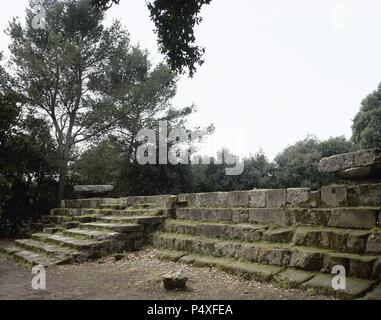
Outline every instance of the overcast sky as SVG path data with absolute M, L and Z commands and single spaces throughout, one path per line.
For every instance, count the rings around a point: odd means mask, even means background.
M 194 103 L 199 111 L 189 119 L 190 126 L 216 124 L 215 140 L 209 142 L 210 150 L 205 152 L 211 153 L 224 146 L 241 155 L 253 154 L 261 148 L 271 159 L 286 146 L 304 138 L 309 134 L 314 134 L 320 139 L 343 135 L 350 138 L 352 120 L 359 109 L 361 100 L 381 83 L 381 43 L 380 39 L 381 23 L 381 0 L 312 0 L 308 1 L 302 0 L 215 0 L 201 12 L 204 20 L 196 30 L 197 43 L 206 48 L 205 63 L 191 80 L 185 76 L 180 80 L 174 105 L 185 106 Z M 163 58 L 157 52 L 156 37 L 144 0 L 121 0 L 121 4 L 111 9 L 107 15 L 108 22 L 117 17 L 129 31 L 133 42 L 151 51 L 151 57 L 156 63 Z M 5 27 L 10 19 L 15 16 L 23 17 L 28 0 L 13 0 L 0 10 L 1 28 Z M 1 33 L 1 50 L 6 50 L 8 43 L 7 37 Z

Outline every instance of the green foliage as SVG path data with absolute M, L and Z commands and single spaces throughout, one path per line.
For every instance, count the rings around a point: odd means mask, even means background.
M 122 167 L 123 151 L 119 143 L 113 139 L 107 139 L 95 144 L 83 153 L 73 164 L 70 169 L 71 175 L 71 179 L 77 184 L 92 184 L 96 185 L 103 184 L 114 184 L 118 176 Z
M 195 41 L 194 30 L 195 26 L 202 22 L 202 18 L 198 16 L 203 5 L 210 4 L 211 0 L 189 0 L 185 1 L 177 0 L 154 0 L 147 3 L 148 8 L 150 12 L 150 16 L 155 25 L 158 38 L 158 43 L 161 53 L 167 56 L 167 61 L 173 70 L 183 74 L 187 69 L 191 78 L 196 70 L 196 65 L 202 65 L 203 62 L 202 57 L 205 51 L 204 48 L 194 45 Z M 98 8 L 102 10 L 106 10 L 114 4 L 118 4 L 120 0 L 92 0 L 92 3 Z
M 23 115 L 13 96 L 2 95 L 0 105 L 0 221 L 0 236 L 15 236 L 23 224 L 38 220 L 42 214 L 46 213 L 55 203 L 56 173 L 56 161 L 53 142 L 46 122 L 31 115 Z
M 375 148 L 381 148 L 381 83 L 377 90 L 370 94 L 362 101 L 360 110 L 356 116 L 354 120 L 352 128 L 353 132 L 353 136 L 352 138 L 354 142 L 359 144 L 362 148 L 366 149 Z
M 103 26 L 104 13 L 94 9 L 89 0 L 73 0 L 61 1 L 45 0 L 42 4 L 46 9 L 46 29 L 38 30 L 33 29 L 31 22 L 36 13 L 33 10 L 34 0 L 30 2 L 31 7 L 27 9 L 26 24 L 22 25 L 17 19 L 12 20 L 7 31 L 11 39 L 10 49 L 11 55 L 10 73 L 14 76 L 12 80 L 13 90 L 23 98 L 25 108 L 29 108 L 49 122 L 53 130 L 53 134 L 55 138 L 59 169 L 59 182 L 58 203 L 62 199 L 66 181 L 68 164 L 74 147 L 78 144 L 98 136 L 110 129 L 115 122 L 114 115 L 114 105 L 92 92 L 89 83 L 97 75 L 103 72 L 109 63 L 110 58 L 119 45 L 119 39 L 126 39 L 125 32 L 117 21 L 108 28 Z
M 308 136 L 306 139 L 288 147 L 274 159 L 272 173 L 274 180 L 274 184 L 278 187 L 307 187 L 313 189 L 317 189 L 324 185 L 339 181 L 331 175 L 320 173 L 318 169 L 319 162 L 322 158 L 337 154 L 344 153 L 356 150 L 357 147 L 343 137 L 331 138 L 325 141 L 318 141 L 314 136 Z

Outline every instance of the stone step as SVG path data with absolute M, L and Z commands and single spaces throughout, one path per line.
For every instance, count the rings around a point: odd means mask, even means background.
M 263 239 L 263 236 L 269 226 L 246 224 L 234 224 L 211 222 L 206 222 L 182 220 L 168 219 L 164 222 L 163 230 L 167 232 L 200 236 L 212 237 L 229 240 L 238 240 L 251 242 L 255 241 L 259 241 Z
M 167 214 L 168 210 L 163 208 L 145 209 L 132 209 L 128 208 L 130 209 L 118 210 L 110 210 L 108 211 L 102 210 L 102 215 L 107 216 L 124 216 L 128 217 L 133 216 L 162 216 L 166 214 Z
M 93 230 L 88 230 L 80 229 L 74 228 L 76 229 L 71 229 L 65 230 L 61 233 L 65 236 L 82 239 L 96 240 L 97 241 L 108 240 L 112 238 L 116 238 L 120 234 L 116 232 L 108 232 Z
M 356 277 L 368 279 L 380 276 L 375 273 L 374 266 L 379 256 L 364 256 L 346 253 L 338 253 L 332 250 L 297 246 L 290 244 L 285 244 L 262 242 L 254 242 L 254 243 L 235 241 L 224 241 L 214 238 L 209 238 L 198 236 L 182 235 L 171 233 L 164 233 L 156 232 L 152 238 L 152 243 L 155 248 L 188 252 L 203 255 L 232 258 L 244 261 L 281 266 L 292 267 L 308 271 L 319 271 L 330 272 L 334 266 L 339 264 L 345 267 L 349 275 Z
M 63 228 L 57 227 L 45 227 L 43 230 L 44 233 L 53 234 L 61 231 L 62 229 L 63 231 Z
M 133 216 L 129 217 L 121 216 L 102 216 L 104 217 L 99 217 L 98 216 L 97 221 L 101 222 L 118 223 L 126 224 L 125 223 L 139 224 L 148 225 L 146 224 L 154 225 L 159 224 L 165 220 L 165 217 L 159 216 Z
M 71 220 L 71 218 L 67 216 L 59 216 L 53 215 L 50 215 L 46 216 L 42 216 L 42 222 L 45 224 L 62 224 L 66 222 L 70 222 Z
M 368 240 L 371 234 L 375 234 L 368 230 L 343 229 L 324 227 L 320 228 L 306 227 L 299 227 L 295 232 L 293 239 L 294 245 L 310 247 L 317 247 L 335 250 L 338 252 L 342 252 L 362 254 L 366 252 Z M 376 250 L 376 248 L 369 248 L 368 253 Z M 379 253 L 381 253 L 381 241 L 378 246 L 380 246 Z
M 167 256 L 171 261 L 175 261 L 182 263 L 192 264 L 196 267 L 214 267 L 224 271 L 230 273 L 242 276 L 249 279 L 260 281 L 269 281 L 277 274 L 285 269 L 282 267 L 267 265 L 256 263 L 250 263 L 238 261 L 233 259 L 225 258 L 218 258 L 210 256 L 204 256 L 193 254 L 185 255 L 182 253 L 178 253 L 177 256 L 180 257 L 176 260 L 174 260 L 176 253 L 174 253 L 172 258 L 167 252 L 157 251 L 156 254 L 159 258 L 163 259 Z
M 152 208 L 150 209 L 161 207 L 159 206 L 163 206 L 161 204 L 157 203 L 143 203 L 139 204 L 134 204 L 129 207 L 129 209 L 147 209 Z
M 0 252 L 8 256 L 13 259 L 18 263 L 24 266 L 31 267 L 37 265 L 41 265 L 45 267 L 50 267 L 55 265 L 62 264 L 70 262 L 70 261 L 66 256 L 65 258 L 59 257 L 50 257 L 43 254 L 30 251 L 17 246 L 14 244 L 4 244 L 0 243 Z
M 332 284 L 332 281 L 335 276 L 334 274 L 318 274 L 310 280 L 300 286 L 303 289 L 309 289 L 321 294 L 328 295 L 332 295 L 340 299 L 351 299 L 360 298 L 373 289 L 377 282 L 371 280 L 359 279 L 351 277 L 346 277 L 345 289 L 341 289 L 335 290 Z
M 102 204 L 98 207 L 101 209 L 106 209 L 119 210 L 123 210 L 127 207 L 125 205 L 119 204 Z
M 72 208 L 56 208 L 50 210 L 50 215 L 55 216 L 64 216 L 75 217 L 85 215 L 99 214 L 103 211 L 97 208 L 78 208 L 80 209 Z
M 21 239 L 19 240 L 15 240 L 15 244 L 20 247 L 29 251 L 38 252 L 36 253 L 41 253 L 48 256 L 54 257 L 71 260 L 74 256 L 79 254 L 79 252 L 65 248 L 55 245 L 29 239 Z
M 351 277 L 346 278 L 346 290 L 334 290 L 332 284 L 332 280 L 335 275 L 312 272 L 308 272 L 291 268 L 287 268 L 257 263 L 249 263 L 227 258 L 218 258 L 211 256 L 203 256 L 195 254 L 187 254 L 183 252 L 163 250 L 156 250 L 155 253 L 158 258 L 182 263 L 191 264 L 197 267 L 214 267 L 227 272 L 243 276 L 248 279 L 253 279 L 259 281 L 273 281 L 275 285 L 284 288 L 301 288 L 307 290 L 315 290 L 320 293 L 325 294 L 329 294 L 341 299 L 353 299 L 364 296 L 366 293 L 371 291 L 377 282 L 376 281 L 360 279 Z M 380 296 L 378 288 L 369 295 L 369 299 L 374 299 Z
M 41 233 L 37 233 L 32 235 L 32 239 L 39 241 L 56 244 L 66 247 L 74 249 L 80 251 L 85 251 L 91 249 L 96 248 L 100 246 L 105 243 L 102 241 L 98 241 L 84 240 L 65 236 L 58 234 L 50 235 Z
M 333 208 L 256 208 L 176 208 L 176 217 L 180 219 L 198 221 L 246 223 L 269 225 L 267 224 L 274 224 L 280 226 L 286 226 L 303 225 L 335 227 L 336 228 L 370 229 L 376 227 L 380 211 L 380 207 L 374 208 L 372 207 L 366 208 L 359 207 Z
M 144 230 L 144 226 L 140 224 L 126 223 L 125 224 L 121 223 L 108 223 L 95 222 L 91 223 L 87 223 L 78 225 L 80 229 L 87 230 L 108 231 L 122 233 L 141 232 Z

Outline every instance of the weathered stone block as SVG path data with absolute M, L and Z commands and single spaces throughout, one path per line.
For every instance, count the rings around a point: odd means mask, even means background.
M 249 201 L 249 192 L 247 191 L 235 191 L 233 192 L 229 192 L 229 200 L 228 205 L 231 207 L 248 207 Z
M 238 244 L 234 244 L 223 242 L 219 242 L 215 244 L 214 249 L 215 250 L 214 252 L 215 256 L 219 257 L 234 258 L 235 258 L 240 248 L 240 245 Z
M 222 224 L 201 224 L 196 227 L 196 235 L 199 236 L 206 236 L 210 237 L 223 238 L 225 234 L 225 232 L 226 226 Z
M 342 207 L 347 205 L 347 186 L 328 186 L 326 187 L 322 187 L 321 190 L 321 199 L 323 204 L 329 207 Z
M 249 194 L 249 207 L 254 208 L 262 208 L 266 207 L 266 196 L 267 190 L 263 189 L 255 189 L 257 190 L 250 191 Z
M 377 210 L 358 208 L 341 208 L 339 209 L 333 209 L 331 216 L 328 223 L 328 226 L 342 228 L 365 229 L 369 229 L 376 226 L 377 220 L 378 211 Z
M 203 255 L 209 255 L 213 256 L 213 255 L 215 251 L 215 244 L 217 243 L 210 241 L 212 242 L 204 241 L 200 241 L 194 240 L 196 241 L 192 241 L 192 243 L 191 250 L 187 250 L 187 251 L 192 252 Z
M 218 220 L 221 221 L 231 222 L 232 220 L 232 209 L 226 208 L 220 208 L 222 209 L 218 209 L 217 213 L 218 217 Z
M 190 208 L 188 211 L 188 219 L 191 220 L 200 220 L 202 219 L 201 210 L 202 209 L 196 208 Z
M 163 276 L 163 284 L 166 290 L 183 289 L 186 287 L 186 284 L 189 278 L 185 276 L 182 271 L 177 271 L 179 272 L 169 273 Z
M 288 268 L 283 272 L 277 275 L 276 278 L 277 282 L 282 284 L 286 284 L 286 286 L 293 288 L 298 288 L 299 286 L 313 278 L 313 277 L 317 274 L 312 272 L 299 270 Z
M 286 209 L 276 208 L 262 208 L 264 209 L 258 208 L 249 209 L 249 222 L 251 223 L 266 224 L 276 224 L 281 226 L 285 226 L 290 224 L 286 216 Z
M 367 150 L 364 150 L 341 154 L 322 159 L 319 164 L 319 170 L 322 172 L 336 172 L 352 168 L 359 167 L 364 167 L 374 165 L 381 164 L 381 149 L 371 149 Z
M 381 260 L 380 258 L 376 260 L 373 267 L 373 278 L 376 279 L 381 279 Z
M 309 194 L 310 190 L 307 188 L 291 188 L 287 189 L 287 204 L 294 207 L 309 207 L 310 203 L 309 202 Z
M 200 196 L 201 195 L 193 193 L 195 194 L 188 194 L 188 205 L 191 207 L 201 207 L 201 201 Z
M 283 248 L 279 248 L 273 247 L 275 248 L 270 248 L 266 249 L 262 248 L 259 253 L 258 260 L 258 262 L 266 264 L 281 266 L 287 266 L 289 265 L 292 254 L 292 253 L 289 249 Z
M 201 219 L 207 221 L 218 221 L 218 214 L 217 209 L 207 208 L 202 208 L 198 210 L 202 211 L 201 212 Z
M 295 251 L 294 251 L 291 257 L 291 258 L 289 266 L 299 268 L 308 271 L 320 271 L 323 265 L 323 254 L 319 252 L 296 251 Z
M 177 198 L 178 203 L 187 203 L 188 201 L 188 195 L 186 194 L 179 194 Z
M 381 206 L 381 184 L 380 183 L 376 184 L 367 184 L 348 186 L 347 191 L 348 205 L 353 206 Z
M 366 247 L 366 252 L 369 253 L 375 253 L 380 254 L 381 252 L 381 232 L 377 232 L 379 233 L 374 233 L 369 236 Z
M 232 209 L 232 222 L 237 223 L 247 223 L 248 221 L 248 209 Z
M 287 243 L 291 242 L 292 238 L 293 238 L 294 230 L 293 228 L 278 228 L 274 229 L 268 229 L 264 234 L 264 240 L 267 241 L 274 243 Z
M 231 240 L 237 240 L 250 242 L 259 241 L 261 240 L 265 229 L 264 230 L 261 226 L 251 225 L 246 225 L 242 224 L 240 225 L 230 225 L 226 226 L 225 232 L 227 238 Z
M 332 287 L 332 280 L 335 275 L 331 274 L 318 274 L 307 282 L 300 286 L 304 289 L 312 289 L 320 293 L 325 294 L 332 294 L 338 298 L 345 299 L 352 299 L 360 297 L 370 290 L 374 284 L 374 282 L 367 280 L 352 278 L 346 278 L 346 290 L 334 290 Z
M 242 244 L 240 249 L 237 254 L 237 257 L 249 262 L 258 262 L 259 258 L 260 250 L 259 248 L 253 245 L 249 244 Z
M 317 191 L 310 191 L 309 193 L 309 197 L 310 207 L 312 208 L 316 208 L 321 206 L 321 191 L 319 190 Z
M 74 186 L 74 193 L 78 194 L 82 196 L 102 196 L 113 190 L 115 188 L 111 185 L 76 185 L 78 186 Z
M 287 213 L 290 220 L 295 224 L 309 225 L 313 225 L 326 226 L 328 223 L 329 219 L 331 215 L 331 209 L 293 209 L 289 208 L 291 209 L 287 209 Z
M 376 258 L 374 257 L 354 257 L 350 259 L 350 275 L 351 275 L 357 278 L 366 279 L 371 279 L 373 275 L 373 269 Z
M 176 211 L 176 217 L 179 219 L 188 219 L 188 215 L 189 209 L 187 208 L 177 208 Z
M 266 203 L 268 208 L 276 208 L 285 207 L 287 202 L 287 193 L 286 189 L 270 189 L 266 191 Z

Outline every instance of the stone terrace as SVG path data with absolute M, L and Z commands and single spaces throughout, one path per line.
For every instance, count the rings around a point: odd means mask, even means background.
M 8 243 L 0 243 L 0 250 L 22 264 L 51 266 L 56 264 L 80 262 L 115 253 L 139 249 L 147 243 L 155 247 L 157 257 L 201 267 L 211 266 L 252 279 L 273 282 L 284 287 L 298 287 L 334 295 L 340 298 L 353 298 L 368 297 L 373 289 L 380 293 L 381 267 L 381 229 L 379 225 L 381 206 L 381 183 L 322 187 L 318 192 L 305 189 L 256 190 L 233 192 L 218 192 L 198 194 L 184 194 L 176 196 L 131 197 L 115 199 L 100 198 L 73 200 L 65 200 L 60 209 L 52 209 L 50 215 L 43 217 L 43 230 L 30 238 Z M 330 282 L 334 276 L 331 272 L 335 265 L 344 265 L 348 276 L 345 290 L 334 291 Z

